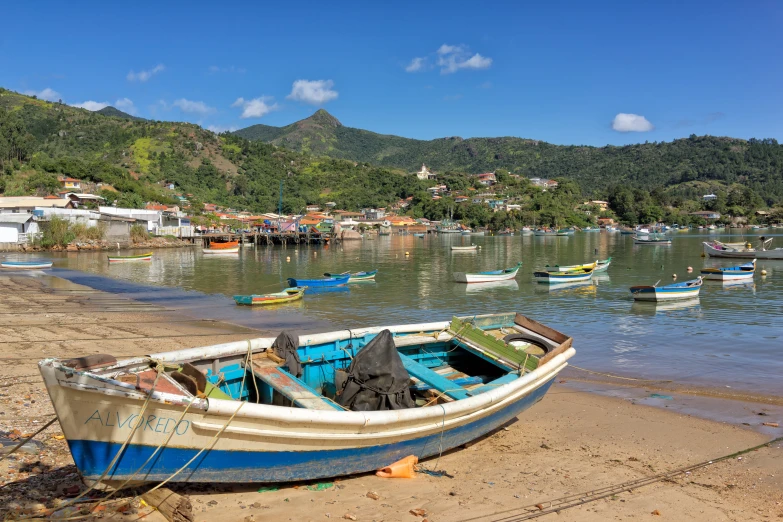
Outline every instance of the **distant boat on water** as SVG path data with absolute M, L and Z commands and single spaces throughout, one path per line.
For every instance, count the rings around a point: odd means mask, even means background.
M 698 296 L 702 284 L 702 277 L 696 279 L 667 285 L 660 287 L 656 284 L 651 286 L 636 286 L 629 288 L 635 300 L 646 301 L 657 301 L 692 298 Z
M 238 305 L 264 305 L 279 304 L 294 301 L 302 298 L 305 292 L 306 288 L 301 287 L 299 288 L 287 288 L 280 292 L 276 293 L 259 295 L 255 294 L 249 295 L 236 295 L 232 297 Z
M 147 253 L 130 256 L 108 256 L 108 262 L 111 263 L 138 262 L 136 261 L 150 261 L 153 255 L 152 251 Z
M 0 262 L 0 267 L 7 269 L 25 270 L 44 269 L 51 268 L 53 263 L 45 260 L 31 260 L 27 261 L 4 261 Z
M 287 280 L 289 287 L 306 287 L 310 288 L 329 287 L 343 285 L 347 283 L 351 276 L 347 272 L 346 274 L 334 275 L 333 276 L 320 279 L 306 279 L 288 278 Z
M 703 279 L 724 281 L 747 280 L 752 280 L 755 274 L 756 260 L 754 258 L 751 262 L 736 266 L 722 268 L 701 268 L 701 274 Z
M 543 270 L 534 272 L 535 279 L 540 283 L 554 284 L 581 281 L 586 281 L 591 279 L 593 274 L 593 268 L 585 268 L 576 270 L 560 272 Z
M 454 251 L 472 251 L 477 249 L 477 245 L 471 245 L 469 246 L 451 246 L 451 250 Z
M 328 273 L 324 273 L 324 276 L 328 278 L 338 278 L 349 274 L 349 278 L 348 282 L 370 281 L 374 280 L 378 271 L 377 269 L 370 271 L 362 271 L 353 273 L 345 272 L 338 274 Z
M 498 270 L 472 273 L 458 272 L 453 273 L 454 282 L 465 283 L 484 283 L 508 280 L 515 278 L 523 262 L 519 262 L 516 266 L 509 268 Z
M 663 234 L 649 234 L 647 235 L 637 235 L 633 236 L 634 244 L 643 245 L 671 245 L 671 238 L 667 237 Z

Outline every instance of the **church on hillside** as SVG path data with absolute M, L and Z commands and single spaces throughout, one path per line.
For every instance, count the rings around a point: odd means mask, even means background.
M 423 165 L 422 163 L 422 167 L 420 171 L 416 173 L 417 177 L 421 180 L 434 179 L 436 178 L 436 175 L 429 170 L 424 163 Z

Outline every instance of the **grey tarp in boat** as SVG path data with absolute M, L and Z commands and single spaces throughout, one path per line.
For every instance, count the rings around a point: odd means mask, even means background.
M 392 410 L 410 408 L 415 406 L 409 390 L 411 382 L 410 376 L 403 364 L 389 330 L 385 329 L 360 350 L 349 366 L 347 378 L 337 398 L 337 402 L 350 410 L 361 411 Z
M 282 331 L 275 340 L 272 345 L 272 349 L 277 356 L 285 361 L 284 364 L 288 369 L 289 373 L 299 378 L 302 374 L 302 367 L 298 353 L 299 340 L 297 336 L 292 334 L 287 331 Z

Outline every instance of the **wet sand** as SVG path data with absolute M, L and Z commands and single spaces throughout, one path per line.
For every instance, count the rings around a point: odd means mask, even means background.
M 191 497 L 197 521 L 226 520 L 316 520 L 335 519 L 389 521 L 511 521 L 526 513 L 525 506 L 545 505 L 548 500 L 645 477 L 725 455 L 783 436 L 783 428 L 761 427 L 762 422 L 783 422 L 781 408 L 767 397 L 741 396 L 745 401 L 689 395 L 687 386 L 672 388 L 648 382 L 620 384 L 583 379 L 577 370 L 561 377 L 542 401 L 507 426 L 469 446 L 423 462 L 424 469 L 445 471 L 448 475 L 419 474 L 413 479 L 380 479 L 369 473 L 314 485 L 299 485 L 259 492 L 259 486 L 176 486 L 178 491 Z M 193 319 L 182 313 L 49 278 L 0 273 L 0 395 L 0 439 L 10 432 L 31 433 L 47 422 L 53 413 L 36 364 L 41 358 L 107 353 L 122 357 L 276 334 L 225 323 Z M 683 475 L 546 516 L 542 520 L 666 519 L 671 520 L 767 520 L 783 518 L 783 444 L 777 444 Z M 42 445 L 0 462 L 0 517 L 15 517 L 22 511 L 51 507 L 76 493 L 80 484 L 57 423 L 36 438 Z M 149 511 L 143 508 L 136 516 L 101 513 L 102 519 L 136 520 Z M 650 398 L 651 392 L 670 395 L 672 400 Z M 427 512 L 424 517 L 409 513 L 417 508 Z M 156 513 L 143 520 L 163 520 Z M 694 414 L 710 416 L 720 421 L 699 418 Z

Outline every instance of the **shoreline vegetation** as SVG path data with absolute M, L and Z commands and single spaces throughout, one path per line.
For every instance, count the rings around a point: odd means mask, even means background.
M 594 225 L 600 217 L 632 225 L 657 222 L 703 225 L 709 222 L 695 212 L 717 212 L 725 222 L 748 223 L 783 221 L 783 147 L 773 139 L 740 139 L 694 135 L 671 142 L 599 147 L 564 146 L 517 138 L 449 138 L 424 142 L 347 128 L 323 110 L 304 120 L 280 129 L 270 127 L 251 141 L 236 133 L 215 134 L 194 124 L 129 119 L 117 111 L 101 114 L 0 89 L 0 192 L 7 196 L 52 195 L 61 190 L 60 177 L 72 178 L 94 186 L 96 194 L 121 208 L 143 208 L 148 204 L 183 205 L 194 218 L 213 215 L 203 212 L 206 204 L 256 213 L 277 212 L 283 180 L 282 211 L 286 214 L 303 214 L 308 206 L 332 204 L 339 209 L 386 208 L 411 217 L 440 220 L 451 217 L 470 227 L 486 227 L 492 230 L 517 229 L 524 225 L 561 227 Z M 419 179 L 411 170 L 426 162 L 434 171 L 432 179 Z M 480 173 L 492 172 L 495 184 L 481 183 Z M 532 179 L 557 181 L 556 189 L 534 183 Z
M 575 378 L 562 375 L 544 399 L 527 413 L 502 428 L 463 448 L 423 462 L 424 469 L 447 475 L 417 473 L 412 480 L 387 480 L 368 474 L 309 484 L 282 485 L 259 489 L 259 485 L 177 485 L 176 491 L 191 501 L 197 520 L 241 520 L 248 515 L 273 519 L 343 518 L 398 520 L 412 518 L 408 511 L 422 509 L 431 520 L 458 520 L 489 521 L 550 499 L 640 479 L 766 443 L 773 437 L 755 431 L 763 420 L 778 421 L 779 409 L 767 404 L 716 399 L 719 412 L 723 403 L 746 410 L 755 417 L 752 426 L 707 420 L 693 416 L 693 411 L 651 407 L 629 398 L 630 392 L 621 392 L 621 398 L 583 391 L 597 386 L 568 382 Z M 5 355 L 0 370 L 0 433 L 6 446 L 42 426 L 53 410 L 36 367 L 38 359 L 109 352 L 119 357 L 151 353 L 165 344 L 172 350 L 278 334 L 226 323 L 194 319 L 179 311 L 161 311 L 158 306 L 56 279 L 0 275 L 0 313 L 9 314 L 21 307 L 35 307 L 37 314 L 21 316 L 0 333 L 0 342 L 13 343 L 16 350 Z M 562 511 L 558 520 L 595 522 L 614 517 L 648 517 L 652 514 L 679 520 L 761 520 L 783 514 L 783 455 L 779 444 L 644 487 Z M 79 480 L 57 423 L 36 438 L 36 446 L 0 461 L 0 518 L 39 514 L 56 507 L 86 488 Z M 132 497 L 126 491 L 107 507 L 107 517 L 117 509 L 145 515 L 145 506 L 127 506 Z M 632 388 L 644 396 L 649 395 L 648 381 Z M 678 390 L 672 405 L 687 396 Z M 479 472 L 489 466 L 493 473 Z M 109 301 L 114 312 L 105 309 Z

